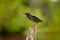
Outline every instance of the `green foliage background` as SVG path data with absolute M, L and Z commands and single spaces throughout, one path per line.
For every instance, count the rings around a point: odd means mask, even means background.
M 40 0 L 33 0 L 35 1 L 29 0 L 0 0 L 0 33 L 2 29 L 1 23 L 2 24 L 3 24 L 10 33 L 14 33 L 18 31 L 18 32 L 22 33 L 26 33 L 26 32 L 31 25 L 33 25 L 33 22 L 27 19 L 23 13 L 26 12 L 30 12 L 35 15 L 39 18 L 43 20 L 43 23 L 39 23 L 38 26 L 37 34 L 38 34 L 37 37 L 38 39 L 39 40 L 41 40 L 39 38 L 40 36 L 38 36 L 39 34 L 40 35 L 40 32 L 40 31 L 45 32 L 60 32 L 60 0 L 57 1 L 59 2 L 53 2 L 50 0 L 42 0 L 44 1 Z M 58 34 L 53 36 L 55 36 L 54 39 L 52 34 L 50 38 L 50 35 L 49 38 L 50 40 L 55 39 L 56 36 L 56 40 L 58 39 L 59 40 L 60 34 L 58 35 Z M 26 31 L 25 32 L 25 30 L 26 30 Z M 52 38 L 51 39 L 51 37 L 52 37 Z

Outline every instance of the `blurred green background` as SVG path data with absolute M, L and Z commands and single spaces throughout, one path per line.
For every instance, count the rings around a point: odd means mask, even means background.
M 60 40 L 60 0 L 0 0 L 0 33 L 2 36 L 2 31 L 4 27 L 6 31 L 7 30 L 6 32 L 9 34 L 25 34 L 25 36 L 28 32 L 28 28 L 32 26 L 30 25 L 33 25 L 33 22 L 27 19 L 25 15 L 22 13 L 27 12 L 29 12 L 35 15 L 39 18 L 43 20 L 43 22 L 38 24 L 37 35 L 36 33 L 37 37 L 36 36 L 37 40 L 46 40 L 44 39 L 49 40 Z

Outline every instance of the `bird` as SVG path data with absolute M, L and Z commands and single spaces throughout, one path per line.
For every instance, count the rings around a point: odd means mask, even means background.
M 42 20 L 35 16 L 30 13 L 24 13 L 28 19 L 36 23 L 43 22 Z
M 29 32 L 27 36 L 27 39 L 25 40 L 35 40 L 36 33 L 37 25 L 39 22 L 44 22 L 42 20 L 35 16 L 30 13 L 26 13 L 28 12 L 24 13 L 28 19 L 32 21 L 33 22 L 34 22 L 32 26 L 29 28 Z

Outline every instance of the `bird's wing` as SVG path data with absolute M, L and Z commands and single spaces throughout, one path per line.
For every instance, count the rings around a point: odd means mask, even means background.
M 30 19 L 36 22 L 40 22 L 41 21 L 38 17 L 31 15 L 30 16 L 29 15 Z

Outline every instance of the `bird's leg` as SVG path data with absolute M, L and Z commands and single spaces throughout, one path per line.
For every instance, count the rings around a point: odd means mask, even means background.
M 35 23 L 30 27 L 33 27 L 37 26 L 37 23 Z

